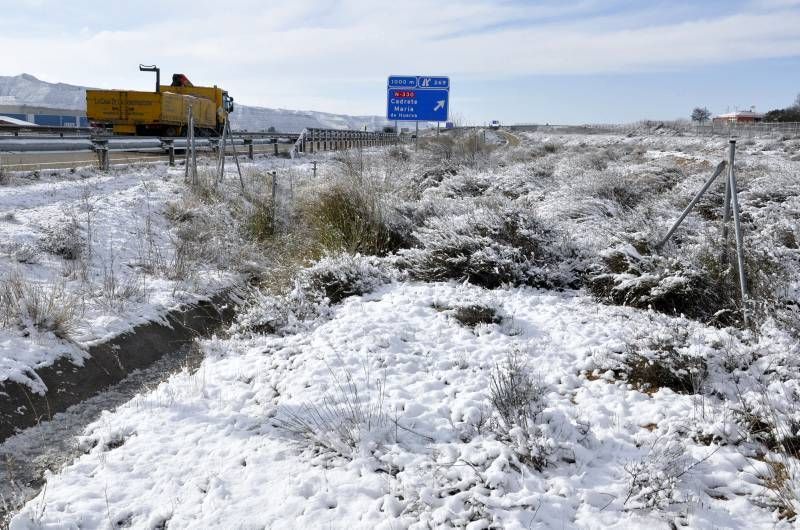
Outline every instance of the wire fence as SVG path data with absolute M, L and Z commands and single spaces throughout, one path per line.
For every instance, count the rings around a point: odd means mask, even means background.
M 576 125 L 534 124 L 519 124 L 508 127 L 512 129 L 548 131 L 564 133 L 611 133 L 635 135 L 693 135 L 702 136 L 739 137 L 800 137 L 800 122 L 749 122 L 709 121 L 702 124 L 685 120 L 660 121 L 650 120 L 644 120 L 630 123 L 609 123 Z

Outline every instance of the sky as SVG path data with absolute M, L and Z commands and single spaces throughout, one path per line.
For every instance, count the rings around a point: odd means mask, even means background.
M 139 63 L 159 65 L 164 80 L 174 72 L 185 73 L 196 85 L 222 85 L 240 104 L 363 115 L 386 115 L 386 77 L 392 74 L 450 76 L 450 117 L 469 124 L 497 119 L 504 123 L 616 123 L 647 119 L 686 118 L 696 106 L 707 106 L 714 114 L 754 106 L 761 111 L 790 105 L 800 91 L 800 0 L 561 0 L 295 0 L 283 2 L 257 0 L 100 2 L 96 1 L 0 0 L 0 75 L 32 74 L 44 80 L 104 88 L 152 89 L 152 74 L 138 72 Z

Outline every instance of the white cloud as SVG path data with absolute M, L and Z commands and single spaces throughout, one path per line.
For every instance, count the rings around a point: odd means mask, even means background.
M 138 63 L 158 63 L 166 74 L 180 70 L 198 83 L 216 83 L 226 86 L 239 101 L 261 105 L 303 108 L 324 103 L 329 110 L 345 110 L 356 113 L 381 112 L 380 96 L 373 102 L 355 102 L 351 96 L 354 87 L 379 87 L 389 73 L 427 73 L 488 79 L 537 74 L 587 74 L 667 69 L 740 60 L 800 55 L 800 11 L 795 0 L 762 0 L 741 12 L 685 22 L 653 24 L 650 16 L 635 25 L 637 12 L 623 11 L 598 18 L 585 18 L 606 4 L 595 0 L 564 5 L 553 3 L 535 6 L 512 2 L 496 3 L 488 0 L 375 2 L 356 0 L 319 0 L 286 3 L 228 2 L 220 14 L 218 2 L 201 1 L 188 4 L 160 2 L 159 19 L 120 30 L 86 30 L 82 22 L 42 36 L 0 26 L 0 50 L 21 50 L 25 53 L 4 53 L 0 66 L 4 74 L 27 72 L 73 83 L 97 86 L 150 88 L 151 79 L 137 72 Z M 112 15 L 117 20 L 136 4 L 132 3 Z

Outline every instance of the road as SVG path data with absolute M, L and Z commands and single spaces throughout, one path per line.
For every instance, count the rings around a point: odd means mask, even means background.
M 497 133 L 505 138 L 507 143 L 507 147 L 517 147 L 520 143 L 520 138 L 513 134 L 501 129 L 496 131 Z

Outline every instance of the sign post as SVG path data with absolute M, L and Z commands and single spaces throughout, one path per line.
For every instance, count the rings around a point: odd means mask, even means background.
M 387 121 L 416 121 L 416 131 L 418 137 L 419 121 L 438 122 L 447 121 L 449 114 L 449 92 L 450 84 L 449 77 L 439 76 L 389 76 L 387 83 Z

